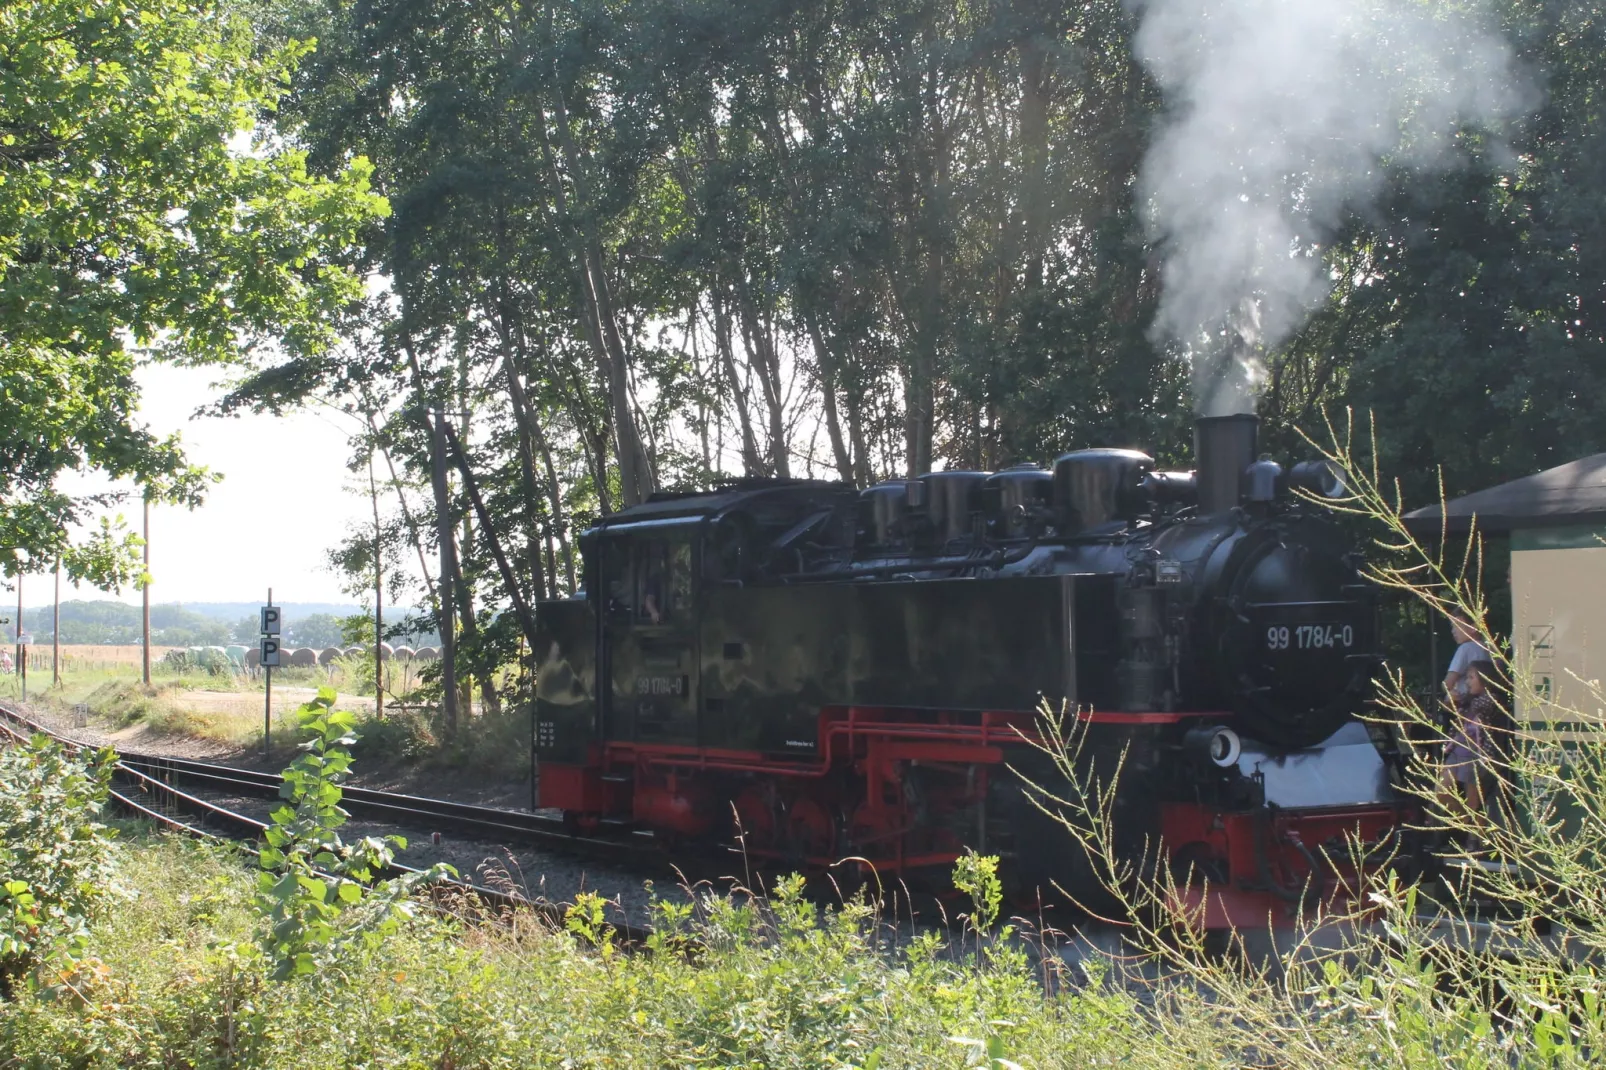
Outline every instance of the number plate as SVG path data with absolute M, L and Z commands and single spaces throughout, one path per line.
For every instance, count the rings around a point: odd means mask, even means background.
M 1280 624 L 1268 625 L 1263 638 L 1266 649 L 1274 651 L 1295 650 L 1325 650 L 1348 651 L 1353 649 L 1356 638 L 1355 629 L 1350 623 Z

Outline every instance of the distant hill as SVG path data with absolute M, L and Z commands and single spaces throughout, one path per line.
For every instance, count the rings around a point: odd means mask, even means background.
M 245 615 L 256 615 L 263 601 L 249 602 L 204 602 L 172 603 L 188 611 L 203 616 L 233 622 Z M 326 614 L 343 617 L 366 611 L 364 607 L 349 603 L 345 604 L 306 602 L 275 602 L 283 609 L 283 617 L 286 621 L 316 614 Z
M 259 602 L 225 602 L 221 603 L 163 603 L 151 605 L 152 644 L 168 646 L 225 645 L 233 642 L 254 643 L 257 639 Z M 139 605 L 111 600 L 72 600 L 61 603 L 61 642 L 70 644 L 127 645 L 140 643 L 143 613 Z M 293 645 L 319 647 L 341 644 L 341 621 L 364 610 L 353 604 L 283 602 L 284 639 Z M 27 630 L 38 644 L 49 643 L 52 637 L 52 606 L 26 607 L 24 614 Z M 395 623 L 417 611 L 410 608 L 386 608 L 386 622 Z M 6 641 L 15 641 L 15 624 L 0 627 Z M 432 636 L 410 637 L 414 645 L 437 640 Z

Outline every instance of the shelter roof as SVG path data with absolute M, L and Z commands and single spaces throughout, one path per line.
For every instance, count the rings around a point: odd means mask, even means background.
M 1531 475 L 1468 494 L 1445 502 L 1442 511 L 1438 504 L 1407 512 L 1404 518 L 1407 528 L 1418 536 L 1433 536 L 1446 526 L 1451 533 L 1466 533 L 1475 515 L 1479 530 L 1500 535 L 1518 529 L 1606 522 L 1606 453 L 1599 453 Z

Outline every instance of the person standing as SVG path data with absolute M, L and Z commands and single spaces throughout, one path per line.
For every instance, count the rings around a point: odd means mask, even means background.
M 1508 740 L 1511 733 L 1510 717 L 1493 695 L 1489 686 L 1496 681 L 1496 666 L 1485 657 L 1470 662 L 1464 675 L 1467 694 L 1456 710 L 1445 748 L 1440 797 L 1453 814 L 1464 803 L 1471 826 L 1462 828 L 1468 850 L 1480 850 L 1483 845 L 1477 827 L 1485 817 L 1497 823 L 1510 822 L 1511 786 Z
M 1445 752 L 1445 788 L 1454 790 L 1464 798 L 1469 808 L 1475 812 L 1482 810 L 1485 796 L 1483 789 L 1486 775 L 1497 772 L 1490 767 L 1497 755 L 1491 748 L 1491 729 L 1498 729 L 1501 711 L 1488 689 L 1488 681 L 1493 678 L 1495 667 L 1487 657 L 1479 657 L 1468 664 L 1462 679 L 1465 686 L 1464 698 L 1458 705 Z
M 1457 614 L 1451 618 L 1452 630 L 1457 646 L 1450 663 L 1443 684 L 1452 706 L 1460 706 L 1467 696 L 1470 667 L 1474 662 L 1488 660 L 1490 656 L 1480 642 L 1478 629 L 1466 615 Z

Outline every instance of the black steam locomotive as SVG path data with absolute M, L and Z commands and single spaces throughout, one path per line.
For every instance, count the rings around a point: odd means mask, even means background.
M 1196 472 L 1160 472 L 1142 452 L 1096 448 L 994 473 L 946 471 L 866 488 L 804 480 L 743 480 L 708 493 L 666 494 L 608 517 L 584 535 L 585 594 L 539 605 L 535 732 L 541 806 L 560 808 L 578 828 L 626 821 L 675 842 L 741 842 L 749 853 L 809 865 L 855 856 L 886 872 L 947 865 L 967 848 L 1006 855 L 1019 881 L 1097 899 L 1098 877 L 1067 835 L 1027 800 L 1010 768 L 1049 778 L 1042 753 L 1028 744 L 1044 701 L 1082 721 L 1084 772 L 1121 770 L 1112 827 L 1134 859 L 1162 843 L 1165 858 L 1189 877 L 1209 924 L 1266 919 L 1266 911 L 1328 885 L 1354 840 L 1383 842 L 1399 819 L 1384 760 L 1357 714 L 1378 661 L 1374 597 L 1342 532 L 1290 488 L 1333 493 L 1337 480 L 1321 461 L 1284 468 L 1257 456 L 1255 416 L 1201 418 L 1196 427 Z

